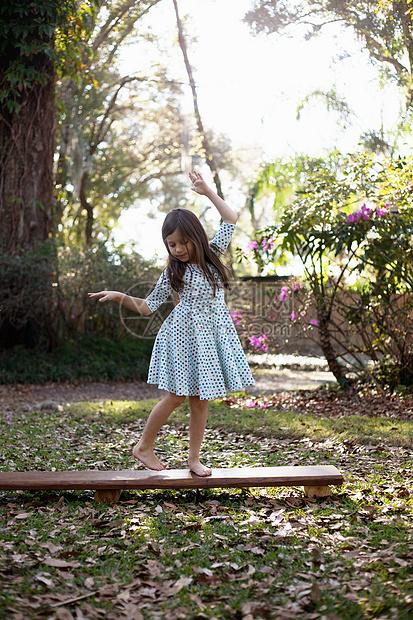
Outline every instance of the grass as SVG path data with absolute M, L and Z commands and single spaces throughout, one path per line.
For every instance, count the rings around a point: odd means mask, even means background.
M 219 401 L 211 403 L 203 457 L 214 467 L 334 463 L 345 475 L 345 485 L 334 490 L 332 499 L 313 501 L 305 499 L 300 488 L 123 492 L 119 505 L 96 505 L 90 492 L 2 492 L 0 503 L 0 581 L 0 616 L 19 619 L 70 618 L 198 619 L 287 618 L 322 619 L 413 618 L 413 526 L 412 421 L 396 418 L 356 416 L 336 418 L 267 409 L 231 408 Z M 52 469 L 108 469 L 137 467 L 129 453 L 155 401 L 110 401 L 68 404 L 49 412 L 29 406 L 10 407 L 3 412 L 0 423 L 2 470 Z M 176 411 L 159 435 L 158 452 L 170 467 L 184 467 L 188 445 L 188 408 L 185 404 Z
M 356 441 L 363 444 L 371 443 L 409 447 L 413 446 L 413 421 L 409 420 L 381 417 L 374 417 L 351 415 L 339 418 L 324 417 L 310 413 L 300 413 L 293 411 L 278 411 L 262 408 L 231 408 L 218 400 L 210 403 L 209 410 L 208 427 L 243 434 L 253 433 L 254 435 L 281 439 L 294 437 L 298 439 L 304 437 L 316 441 L 339 438 L 343 442 Z M 105 407 L 98 403 L 83 403 L 79 406 L 72 407 L 73 415 L 82 418 L 86 415 L 92 422 L 96 417 L 97 411 L 101 417 L 108 416 L 110 420 L 126 423 L 136 418 L 144 419 L 148 416 L 156 401 L 149 400 L 141 402 L 112 401 L 107 411 Z M 189 416 L 189 406 L 186 402 L 173 413 L 174 424 L 187 424 Z

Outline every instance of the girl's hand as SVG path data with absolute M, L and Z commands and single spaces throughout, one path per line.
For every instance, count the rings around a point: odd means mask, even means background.
M 93 293 L 88 293 L 89 298 L 100 297 L 99 302 L 112 301 L 119 301 L 120 295 L 120 293 L 116 291 L 99 291 L 101 292 Z
M 189 173 L 190 180 L 192 181 L 192 185 L 191 189 L 197 193 L 201 195 L 207 195 L 210 190 L 209 186 L 207 184 L 200 173 L 196 171 L 192 172 L 194 173 Z

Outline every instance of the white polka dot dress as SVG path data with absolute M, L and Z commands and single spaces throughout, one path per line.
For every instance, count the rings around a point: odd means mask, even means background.
M 163 323 L 155 341 L 148 374 L 148 383 L 157 385 L 161 389 L 180 395 L 197 395 L 202 399 L 213 399 L 241 389 L 254 383 L 253 377 L 224 299 L 224 288 L 217 288 L 215 298 L 212 288 L 198 264 L 188 264 L 184 277 L 185 286 L 180 295 L 180 302 Z M 167 299 L 173 290 L 164 270 L 154 289 L 145 301 L 152 313 Z M 211 248 L 217 253 L 222 254 L 228 246 L 236 225 L 223 222 L 211 243 Z M 222 285 L 221 280 L 217 274 L 217 282 Z

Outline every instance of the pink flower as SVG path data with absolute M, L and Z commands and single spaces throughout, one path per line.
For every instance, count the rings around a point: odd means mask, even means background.
M 287 299 L 288 293 L 288 287 L 284 286 L 281 288 L 281 292 L 279 295 L 279 299 L 282 303 L 283 302 Z
M 252 345 L 256 348 L 263 350 L 265 352 L 267 351 L 267 347 L 263 344 L 268 338 L 265 332 L 262 336 L 258 337 L 254 336 L 250 336 L 249 339 L 249 343 Z
M 231 312 L 230 315 L 233 320 L 235 324 L 239 326 L 241 324 L 239 319 L 241 319 L 243 318 L 243 314 L 239 312 Z
M 272 236 L 271 235 L 268 239 L 265 237 L 263 238 L 262 243 L 262 247 L 264 251 L 268 251 L 271 250 L 272 246 L 274 245 L 274 241 Z
M 366 206 L 364 203 L 363 206 L 361 208 L 361 212 L 363 219 L 367 220 L 371 214 L 371 209 L 367 207 Z
M 293 310 L 291 314 L 291 320 L 292 322 L 296 320 L 297 317 L 295 311 Z
M 249 242 L 247 246 L 247 252 L 249 252 L 253 250 L 258 248 L 258 242 L 255 240 L 253 240 Z
M 293 291 L 294 290 L 295 293 L 297 291 L 300 290 L 300 285 L 299 283 L 295 283 L 294 287 Z
M 62 307 L 66 307 L 67 303 L 66 301 L 62 301 L 61 303 Z
M 387 215 L 389 211 L 390 206 L 388 205 L 386 205 L 382 208 L 380 208 L 380 207 L 376 209 L 376 215 L 377 217 L 381 217 Z
M 255 407 L 256 404 L 255 400 L 251 399 L 250 400 L 246 402 L 246 407 L 252 408 Z
M 260 408 L 268 408 L 269 404 L 267 403 L 261 403 Z
M 74 319 L 75 317 L 75 316 L 73 313 L 71 316 L 71 319 Z
M 348 216 L 347 222 L 350 223 L 357 223 L 363 217 L 363 213 L 361 212 L 354 212 Z
M 363 204 L 360 211 L 354 212 L 348 215 L 347 222 L 348 223 L 355 223 L 359 222 L 361 219 L 368 220 L 372 212 L 372 210 L 365 205 L 367 204 Z
M 316 319 L 312 319 L 310 322 L 310 324 L 314 326 L 318 326 L 318 321 Z

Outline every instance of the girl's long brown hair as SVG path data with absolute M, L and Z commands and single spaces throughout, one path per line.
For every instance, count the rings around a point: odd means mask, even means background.
M 205 231 L 201 223 L 198 218 L 193 212 L 186 209 L 178 208 L 169 212 L 164 221 L 162 228 L 162 235 L 168 254 L 166 272 L 173 290 L 178 293 L 182 290 L 184 283 L 183 277 L 187 268 L 187 264 L 172 256 L 169 249 L 167 241 L 167 237 L 177 230 L 181 233 L 182 237 L 193 242 L 195 249 L 195 262 L 200 266 L 212 288 L 215 296 L 218 285 L 216 277 L 211 267 L 215 267 L 220 277 L 225 288 L 230 289 L 230 271 L 221 261 L 219 257 L 211 248 Z M 221 250 L 216 247 L 216 251 L 220 254 Z

